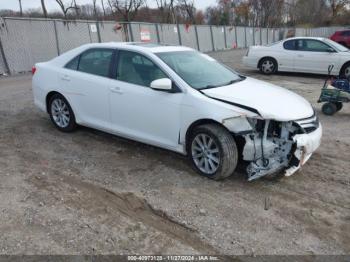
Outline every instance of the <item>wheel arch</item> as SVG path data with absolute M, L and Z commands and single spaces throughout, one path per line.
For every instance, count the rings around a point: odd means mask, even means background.
M 194 129 L 199 126 L 206 124 L 215 124 L 220 126 L 224 128 L 230 132 L 231 133 L 233 133 L 226 128 L 223 124 L 215 120 L 208 118 L 203 118 L 205 119 L 200 119 L 195 121 L 191 124 L 189 126 L 186 131 L 185 138 L 185 145 L 186 155 L 189 151 L 188 152 L 190 144 L 191 143 L 189 143 L 191 135 Z
M 62 94 L 56 91 L 50 91 L 46 96 L 45 100 L 46 108 L 47 113 L 49 113 L 49 105 L 50 99 L 51 99 L 53 95 L 58 94 L 64 97 Z
M 346 61 L 341 67 L 339 73 L 339 75 L 342 75 L 344 70 L 345 70 L 346 66 L 348 66 L 349 65 L 350 67 L 350 60 L 348 61 Z

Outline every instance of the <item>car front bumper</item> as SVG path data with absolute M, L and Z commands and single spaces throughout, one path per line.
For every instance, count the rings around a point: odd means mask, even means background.
M 321 123 L 320 123 L 318 128 L 314 131 L 310 133 L 306 134 L 302 134 L 296 135 L 292 138 L 296 144 L 296 148 L 297 147 L 294 153 L 294 156 L 299 160 L 299 164 L 296 166 L 292 166 L 285 170 L 285 176 L 290 176 L 294 174 L 296 172 L 309 160 L 311 156 L 321 144 L 322 132 L 322 127 Z

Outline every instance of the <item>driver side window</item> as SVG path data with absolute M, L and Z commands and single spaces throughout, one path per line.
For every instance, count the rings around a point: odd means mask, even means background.
M 138 53 L 130 51 L 120 51 L 118 55 L 118 60 L 116 78 L 118 80 L 138 85 L 149 87 L 152 81 L 163 78 L 168 78 L 168 76 L 154 63 L 149 59 L 142 55 Z
M 302 40 L 302 44 L 303 45 L 299 46 L 298 50 L 303 51 L 320 52 L 328 52 L 328 51 L 330 47 L 324 43 L 320 42 L 322 41 L 312 40 Z

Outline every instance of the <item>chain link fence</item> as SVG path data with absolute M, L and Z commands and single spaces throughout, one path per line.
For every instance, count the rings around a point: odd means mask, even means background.
M 157 43 L 172 45 L 184 45 L 205 52 L 238 48 L 244 48 L 254 45 L 265 45 L 292 36 L 309 36 L 328 37 L 336 31 L 342 29 L 341 27 L 309 28 L 259 28 L 236 26 L 185 25 L 181 24 L 156 24 L 131 22 L 133 23 L 118 23 L 111 21 L 67 21 L 55 19 L 15 18 L 8 17 L 0 19 L 0 74 L 8 73 L 13 74 L 30 71 L 31 67 L 38 62 L 46 61 L 62 53 L 86 43 L 131 41 Z

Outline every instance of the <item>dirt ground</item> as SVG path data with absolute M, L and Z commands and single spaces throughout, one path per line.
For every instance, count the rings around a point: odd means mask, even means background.
M 240 62 L 245 50 L 212 53 L 211 55 L 244 74 L 283 86 L 298 93 L 308 99 L 317 109 L 324 129 L 323 144 L 301 171 L 289 178 L 277 176 L 248 183 L 243 173 L 220 182 L 215 182 L 197 175 L 185 157 L 174 153 L 83 127 L 73 134 L 62 133 L 54 128 L 47 115 L 34 107 L 31 91 L 31 76 L 3 77 L 0 81 L 0 254 L 7 254 L 247 254 L 251 255 L 268 254 L 350 254 L 350 106 L 345 105 L 343 110 L 332 117 L 322 115 L 317 100 L 324 77 L 312 75 L 280 74 L 268 77 L 244 68 Z

